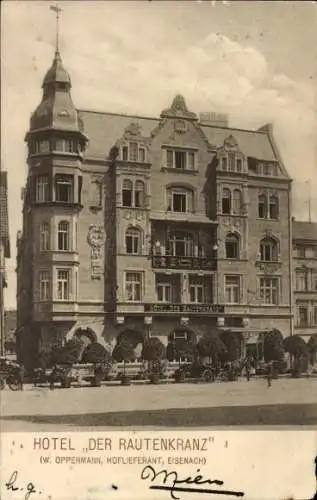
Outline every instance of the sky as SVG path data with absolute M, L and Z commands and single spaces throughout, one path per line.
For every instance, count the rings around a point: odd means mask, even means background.
M 298 220 L 308 220 L 310 198 L 312 219 L 317 221 L 317 3 L 309 1 L 294 2 L 202 1 L 88 1 L 59 2 L 63 10 L 60 26 L 60 48 L 64 64 L 71 76 L 73 101 L 78 108 L 150 116 L 157 116 L 169 105 L 176 94 L 183 94 L 190 110 L 197 113 L 205 111 L 228 113 L 230 125 L 239 128 L 255 129 L 269 122 L 273 124 L 274 135 L 285 165 L 293 181 L 293 212 Z M 30 115 L 41 100 L 41 85 L 45 73 L 50 66 L 54 55 L 56 26 L 55 15 L 50 9 L 51 1 L 22 1 L 2 1 L 1 32 L 1 167 L 9 172 L 9 216 L 12 258 L 8 262 L 8 287 L 5 293 L 5 307 L 14 309 L 16 302 L 16 232 L 22 228 L 21 209 L 21 191 L 27 175 L 25 134 L 28 129 Z

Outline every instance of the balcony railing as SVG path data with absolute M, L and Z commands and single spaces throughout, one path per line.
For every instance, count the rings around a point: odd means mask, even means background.
M 217 262 L 216 259 L 207 257 L 197 257 L 175 256 L 158 256 L 154 255 L 152 258 L 152 267 L 160 269 L 179 269 L 202 270 L 216 270 L 217 266 Z

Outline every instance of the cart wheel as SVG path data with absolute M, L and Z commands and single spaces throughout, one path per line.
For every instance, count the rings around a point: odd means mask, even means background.
M 20 386 L 18 382 L 16 381 L 11 381 L 13 382 L 9 382 L 8 385 L 11 391 L 18 391 L 20 388 Z
M 0 380 L 0 390 L 3 390 L 5 387 L 5 379 L 1 377 Z

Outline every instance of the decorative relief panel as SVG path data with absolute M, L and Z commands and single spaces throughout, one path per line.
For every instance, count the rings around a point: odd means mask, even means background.
M 87 237 L 87 241 L 90 247 L 91 274 L 92 279 L 100 279 L 104 271 L 104 245 L 106 237 L 105 232 L 102 226 L 91 225 L 89 229 Z

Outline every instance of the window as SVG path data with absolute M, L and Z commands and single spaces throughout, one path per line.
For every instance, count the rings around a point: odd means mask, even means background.
M 139 161 L 141 162 L 145 162 L 145 149 L 143 148 L 139 148 Z
M 122 196 L 122 202 L 123 206 L 128 207 L 132 207 L 132 203 L 133 185 L 131 180 L 126 179 L 123 181 Z
M 317 273 L 315 272 L 313 272 L 312 275 L 312 289 L 313 291 L 317 291 Z
M 266 218 L 267 212 L 267 199 L 265 195 L 261 194 L 258 199 L 258 217 L 262 219 L 262 218 Z
M 235 171 L 235 153 L 228 153 L 228 170 L 231 171 Z
M 72 203 L 73 201 L 73 176 L 67 175 L 56 175 L 55 190 L 56 188 L 56 200 L 57 202 L 61 202 Z
M 180 151 L 175 151 L 175 168 L 178 169 L 185 169 L 186 167 L 186 152 Z
M 144 205 L 144 195 L 145 191 L 144 184 L 142 181 L 136 181 L 135 186 L 135 197 L 134 204 L 135 202 L 135 207 L 143 207 Z
M 134 162 L 138 160 L 138 144 L 134 142 L 130 142 L 129 147 L 129 160 Z
M 173 187 L 167 191 L 168 199 L 168 206 L 167 210 L 175 212 L 193 212 L 193 192 L 185 188 L 181 188 Z
M 140 254 L 141 252 L 141 235 L 139 230 L 134 228 L 129 228 L 126 232 L 126 253 L 133 254 Z
M 308 325 L 308 307 L 306 306 L 299 306 L 298 309 L 298 326 L 301 327 L 307 327 Z
M 126 272 L 125 290 L 126 294 L 126 300 L 129 301 L 140 301 L 141 299 L 141 273 L 135 272 Z
M 158 283 L 157 284 L 157 300 L 160 302 L 171 302 L 171 284 L 169 283 L 160 282 Z
M 296 291 L 307 291 L 308 287 L 308 279 L 307 281 L 308 276 L 306 272 L 302 271 L 296 271 Z
M 102 207 L 102 201 L 103 187 L 101 182 L 96 180 L 92 182 L 91 190 L 92 190 L 91 197 L 92 203 L 93 201 L 93 206 L 98 207 Z
M 123 146 L 122 149 L 122 159 L 123 161 L 127 161 L 128 159 L 128 148 L 127 146 Z
M 298 249 L 298 257 L 303 258 L 307 257 L 306 256 L 306 247 L 304 246 L 299 246 Z
M 47 222 L 43 222 L 40 227 L 40 251 L 45 251 L 49 250 L 49 225 Z
M 69 250 L 69 223 L 66 221 L 60 221 L 58 225 L 58 250 L 65 251 Z
M 229 259 L 238 259 L 239 257 L 239 238 L 237 235 L 233 234 L 228 234 L 225 241 L 226 258 Z
M 240 276 L 225 276 L 225 299 L 227 303 L 239 303 L 240 301 Z
M 312 321 L 314 326 L 317 325 L 317 306 L 314 306 L 313 308 L 313 312 Z
M 50 279 L 49 272 L 47 271 L 40 271 L 40 279 L 39 277 L 40 283 L 40 300 L 42 301 L 49 300 L 50 296 Z
M 224 187 L 222 194 L 222 213 L 225 214 L 230 214 L 231 212 L 231 193 L 229 189 L 225 188 Z
M 39 202 L 45 202 L 49 201 L 49 181 L 48 176 L 38 176 L 36 179 L 36 201 Z
M 69 300 L 70 296 L 70 271 L 66 269 L 61 269 L 57 270 L 57 296 L 58 300 Z
M 241 214 L 242 206 L 242 194 L 240 190 L 236 189 L 233 192 L 233 214 L 235 214 L 237 215 Z
M 50 152 L 50 142 L 47 140 L 43 140 L 39 142 L 39 152 L 41 153 L 45 153 Z
M 236 163 L 237 167 L 237 172 L 241 172 L 242 170 L 242 160 L 239 158 L 238 158 Z
M 278 217 L 278 200 L 276 196 L 272 195 L 269 198 L 269 218 L 272 219 L 277 219 Z
M 205 302 L 205 295 L 204 284 L 193 278 L 190 279 L 189 288 L 189 298 L 191 303 L 201 303 Z
M 264 238 L 260 243 L 260 260 L 266 262 L 277 261 L 278 259 L 278 247 L 277 243 L 274 239 L 270 238 Z
M 260 279 L 260 297 L 264 304 L 277 305 L 278 303 L 278 278 L 262 277 Z
M 193 256 L 193 239 L 192 235 L 187 233 L 181 232 L 176 232 L 169 235 L 169 244 L 168 253 L 173 256 Z
M 194 151 L 175 150 L 167 149 L 165 153 L 166 155 L 166 166 L 169 168 L 174 168 L 180 170 L 191 170 L 195 169 L 195 157 L 196 155 Z
M 228 164 L 227 157 L 222 157 L 221 160 L 221 166 L 222 170 L 227 171 L 228 169 Z

